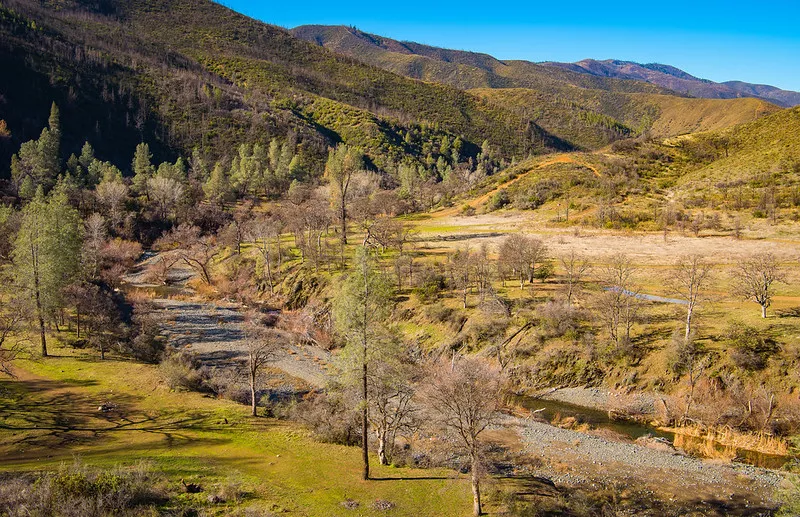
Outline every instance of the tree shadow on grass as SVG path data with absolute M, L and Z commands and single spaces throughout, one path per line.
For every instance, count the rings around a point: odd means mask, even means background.
M 92 381 L 56 381 L 39 379 L 20 383 L 7 389 L 0 389 L 0 439 L 0 445 L 17 450 L 46 449 L 62 449 L 80 445 L 91 445 L 99 442 L 106 437 L 126 433 L 137 433 L 162 436 L 170 445 L 193 439 L 186 433 L 197 431 L 211 431 L 219 428 L 211 414 L 173 409 L 154 411 L 144 411 L 138 407 L 141 397 L 124 394 L 100 395 L 83 392 L 75 389 L 96 384 Z
M 417 477 L 411 476 L 391 476 L 389 477 L 370 477 L 368 481 L 411 481 L 450 480 L 455 478 L 451 476 L 421 476 Z

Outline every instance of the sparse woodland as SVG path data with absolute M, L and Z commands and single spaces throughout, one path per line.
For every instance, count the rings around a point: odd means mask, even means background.
M 800 434 L 799 263 L 793 247 L 800 227 L 800 154 L 797 107 L 731 128 L 664 139 L 596 112 L 569 115 L 593 128 L 581 141 L 612 144 L 597 153 L 547 133 L 524 115 L 458 89 L 403 78 L 296 40 L 284 31 L 232 15 L 208 34 L 219 52 L 199 52 L 197 28 L 223 7 L 211 3 L 157 2 L 149 12 L 136 2 L 88 9 L 15 0 L 0 8 L 4 45 L 21 45 L 40 55 L 70 55 L 67 83 L 81 76 L 88 90 L 42 100 L 49 88 L 37 83 L 30 113 L 49 111 L 46 119 L 14 112 L 0 122 L 1 172 L 0 193 L 0 417 L 0 449 L 23 474 L 0 477 L 0 515 L 59 515 L 57 508 L 72 504 L 80 515 L 240 511 L 239 505 L 263 502 L 269 515 L 299 510 L 281 482 L 296 475 L 334 479 L 338 511 L 356 509 L 371 497 L 375 512 L 394 508 L 392 486 L 416 478 L 428 484 L 403 500 L 402 516 L 441 497 L 449 516 L 471 506 L 473 514 L 540 515 L 535 504 L 525 506 L 507 470 L 522 469 L 537 483 L 533 463 L 504 436 L 509 418 L 535 418 L 514 401 L 563 388 L 595 388 L 615 394 L 608 415 L 714 444 L 789 459 L 786 470 L 796 468 L 795 440 Z M 91 464 L 98 437 L 129 429 L 164 441 L 114 444 L 155 462 L 106 471 L 84 463 L 33 471 L 29 449 L 85 450 Z M 640 493 L 619 500 L 582 489 L 548 498 L 556 515 L 590 515 L 650 504 Z M 192 480 L 190 462 L 206 448 L 244 458 L 258 449 L 271 473 L 252 471 L 235 483 L 219 474 L 232 463 Z M 176 50 L 164 55 L 155 43 L 129 48 L 136 28 L 145 43 L 170 20 L 169 10 L 183 12 L 191 29 L 162 43 Z M 95 98 L 112 113 L 93 128 L 77 113 Z M 244 346 L 203 355 L 191 346 L 199 338 Z M 28 409 L 49 389 L 65 392 L 43 416 Z M 205 310 L 213 324 L 194 333 L 173 328 L 194 323 Z M 321 374 L 323 381 L 290 375 L 286 363 Z M 241 488 L 264 474 L 280 489 Z M 320 513 L 331 509 L 314 495 L 300 503 Z M 44 58 L 34 77 L 51 77 L 56 69 Z M 162 302 L 185 302 L 195 312 L 183 314 Z M 73 416 L 56 415 L 58 402 L 76 410 Z M 648 410 L 630 401 L 643 394 L 651 400 Z M 577 107 L 562 99 L 553 114 Z M 121 457 L 111 455 L 97 464 L 116 465 Z M 91 413 L 85 407 L 99 398 L 106 399 Z M 778 130 L 779 146 L 768 140 Z

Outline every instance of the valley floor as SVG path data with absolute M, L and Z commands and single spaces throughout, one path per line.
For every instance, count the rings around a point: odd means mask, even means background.
M 41 361 L 20 361 L 18 381 L 0 381 L 0 455 L 3 470 L 27 471 L 49 468 L 78 456 L 84 462 L 106 466 L 145 460 L 166 473 L 174 486 L 181 477 L 206 486 L 205 494 L 182 494 L 182 503 L 206 505 L 205 496 L 229 482 L 242 487 L 243 503 L 270 512 L 291 515 L 355 515 L 341 504 L 349 500 L 359 501 L 362 515 L 383 514 L 370 506 L 377 500 L 393 503 L 392 515 L 425 516 L 468 515 L 471 502 L 467 478 L 451 470 L 375 467 L 375 481 L 360 481 L 359 449 L 315 442 L 299 424 L 264 418 L 250 419 L 244 406 L 194 393 L 169 391 L 156 367 L 115 359 L 103 361 L 71 349 L 55 349 L 55 356 Z M 530 419 L 506 417 L 502 426 L 492 430 L 489 437 L 511 466 L 491 481 L 497 492 L 489 496 L 488 512 L 498 515 L 510 515 L 506 494 L 533 505 L 570 496 L 574 489 L 590 493 L 611 489 L 621 501 L 644 507 L 639 515 L 653 515 L 655 501 L 674 508 L 663 515 L 680 515 L 687 507 L 705 515 L 768 515 L 775 508 L 774 498 L 784 479 L 779 472 L 702 460 L 604 437 L 560 428 Z M 525 214 L 511 213 L 472 217 L 448 216 L 418 223 L 419 246 L 429 253 L 466 244 L 495 243 L 506 233 L 521 231 L 542 235 L 555 256 L 571 248 L 597 258 L 618 251 L 631 251 L 647 268 L 657 268 L 684 251 L 701 249 L 723 262 L 751 250 L 770 248 L 787 254 L 795 250 L 795 240 L 742 241 L 713 237 L 700 239 L 678 236 L 612 234 L 596 232 L 541 231 Z M 178 271 L 179 280 L 172 293 L 162 292 L 152 301 L 166 313 L 164 331 L 172 345 L 192 350 L 209 365 L 223 368 L 234 365 L 244 352 L 240 324 L 244 306 L 200 300 L 184 284 L 190 273 Z M 322 388 L 331 355 L 321 348 L 287 342 L 284 353 L 274 365 L 280 382 L 294 390 Z M 130 287 L 144 291 L 152 287 L 140 273 L 159 258 L 152 255 L 139 271 L 125 277 Z M 775 305 L 797 306 L 796 296 L 779 297 Z M 221 515 L 231 512 L 232 505 L 209 509 Z

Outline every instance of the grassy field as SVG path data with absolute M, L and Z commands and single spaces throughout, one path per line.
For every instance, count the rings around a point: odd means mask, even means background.
M 78 456 L 84 464 L 108 467 L 145 461 L 165 474 L 179 492 L 179 478 L 198 483 L 205 489 L 201 494 L 180 494 L 172 505 L 207 506 L 207 496 L 235 484 L 243 495 L 244 505 L 283 515 L 354 515 L 340 503 L 350 499 L 361 502 L 361 516 L 382 512 L 372 509 L 373 502 L 380 499 L 395 503 L 390 514 L 404 516 L 461 516 L 469 513 L 471 498 L 467 481 L 452 471 L 411 469 L 374 466 L 372 481 L 360 480 L 360 449 L 316 442 L 297 424 L 272 419 L 247 417 L 247 408 L 228 401 L 209 398 L 197 393 L 173 392 L 164 384 L 156 367 L 114 359 L 103 361 L 57 347 L 48 360 L 21 361 L 19 380 L 0 380 L 0 455 L 3 470 L 32 471 L 51 469 Z M 217 505 L 209 510 L 220 515 L 230 514 L 232 506 Z M 106 402 L 117 406 L 109 412 L 97 411 Z

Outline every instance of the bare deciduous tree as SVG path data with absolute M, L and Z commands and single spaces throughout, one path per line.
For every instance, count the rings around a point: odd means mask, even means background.
M 106 242 L 107 235 L 106 222 L 104 217 L 94 212 L 84 223 L 85 228 L 83 248 L 83 256 L 84 274 L 91 279 L 99 278 L 102 249 Z
M 258 315 L 250 314 L 244 327 L 244 341 L 246 346 L 247 358 L 246 367 L 250 391 L 251 407 L 252 416 L 257 416 L 257 409 L 260 374 L 266 365 L 276 360 L 281 347 L 280 337 L 274 329 L 267 328 L 262 324 Z
M 702 302 L 704 291 L 711 279 L 713 265 L 698 255 L 694 254 L 680 257 L 676 262 L 665 280 L 665 285 L 672 294 L 679 296 L 686 301 L 687 311 L 685 329 L 685 339 L 688 340 L 691 334 L 694 314 L 698 304 Z
M 456 434 L 461 446 L 470 457 L 473 499 L 473 512 L 476 517 L 482 513 L 480 480 L 481 468 L 481 455 L 480 436 L 483 431 L 496 420 L 500 399 L 501 377 L 498 369 L 479 359 L 473 358 L 461 358 L 452 362 L 444 362 L 433 366 L 423 397 L 426 404 L 430 409 L 433 420 L 441 426 Z
M 734 272 L 734 292 L 746 300 L 753 300 L 760 305 L 762 318 L 766 318 L 768 309 L 774 294 L 774 284 L 784 282 L 786 275 L 784 270 L 780 266 L 775 256 L 771 252 L 754 254 L 740 260 Z
M 611 257 L 608 265 L 604 267 L 601 273 L 601 278 L 604 285 L 604 291 L 597 298 L 598 315 L 608 330 L 611 338 L 617 345 L 622 344 L 626 345 L 630 344 L 632 326 L 637 322 L 643 304 L 640 298 L 639 288 L 634 281 L 634 276 L 637 270 L 630 258 L 622 254 L 618 254 Z
M 184 193 L 184 186 L 179 182 L 172 178 L 157 176 L 147 180 L 148 197 L 151 204 L 154 205 L 155 210 L 159 217 L 166 219 L 174 210 Z
M 112 224 L 115 227 L 120 226 L 124 218 L 125 208 L 125 204 L 128 199 L 129 190 L 126 184 L 121 181 L 103 181 L 96 187 L 96 195 L 98 200 L 106 209 Z
M 413 383 L 415 366 L 396 357 L 389 357 L 388 360 L 378 361 L 369 376 L 369 390 L 371 394 L 369 417 L 370 423 L 374 430 L 378 443 L 378 456 L 380 465 L 388 465 L 392 457 L 398 433 L 411 432 L 416 429 L 418 423 L 416 417 L 417 409 L 413 402 L 415 388 Z
M 274 293 L 274 283 L 272 267 L 272 240 L 279 236 L 280 228 L 279 223 L 272 218 L 264 216 L 255 218 L 248 226 L 247 233 L 248 238 L 253 240 L 262 257 L 265 276 L 267 280 L 270 293 Z
M 449 256 L 449 262 L 448 267 L 453 284 L 461 293 L 463 308 L 467 309 L 467 297 L 473 281 L 474 273 L 474 254 L 467 248 L 457 250 Z
M 514 234 L 507 237 L 500 247 L 499 252 L 499 261 L 503 270 L 511 272 L 519 279 L 520 285 L 523 289 L 525 281 L 532 284 L 534 278 L 536 265 L 545 260 L 547 252 L 547 248 L 541 240 L 535 238 L 517 234 Z
M 166 250 L 176 249 L 180 259 L 188 266 L 195 270 L 206 284 L 211 285 L 212 281 L 210 268 L 214 260 L 221 252 L 216 243 L 214 236 L 202 235 L 200 229 L 196 226 L 185 224 L 181 225 L 159 238 L 155 245 L 157 249 Z
M 561 257 L 560 261 L 565 272 L 565 277 L 564 288 L 567 304 L 571 305 L 574 297 L 578 294 L 584 278 L 591 271 L 591 264 L 587 259 L 578 254 L 572 249 L 569 254 Z

